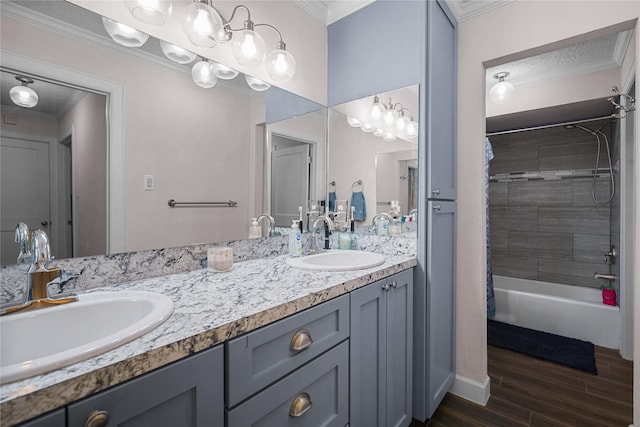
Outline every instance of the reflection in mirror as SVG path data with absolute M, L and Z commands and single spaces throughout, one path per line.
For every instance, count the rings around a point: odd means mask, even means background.
M 107 206 L 107 134 L 106 121 L 107 99 L 105 95 L 36 79 L 29 86 L 38 95 L 38 104 L 29 108 L 19 107 L 8 98 L 9 89 L 16 86 L 16 73 L 2 69 L 0 84 L 3 115 L 1 146 L 1 184 L 0 200 L 1 242 L 0 251 L 3 265 L 15 263 L 18 246 L 14 238 L 15 225 L 23 221 L 30 230 L 42 229 L 51 237 L 53 252 L 59 258 L 104 254 L 106 250 L 107 226 L 106 216 Z
M 324 198 L 324 185 L 326 181 L 326 164 L 325 155 L 327 120 L 327 110 L 323 108 L 309 113 L 267 125 L 268 143 L 271 169 L 266 181 L 270 183 L 270 205 L 266 210 L 271 211 L 277 226 L 290 227 L 293 220 L 298 219 L 302 214 L 303 224 L 307 223 L 306 218 L 309 212 L 309 201 Z
M 163 53 L 158 40 L 151 38 L 140 48 L 128 48 L 116 44 L 106 33 L 99 16 L 65 1 L 49 1 L 3 2 L 1 13 L 2 69 L 39 80 L 52 80 L 105 94 L 107 99 L 108 158 L 103 163 L 102 181 L 107 180 L 108 196 L 103 198 L 105 206 L 100 217 L 84 210 L 76 210 L 75 224 L 82 222 L 83 214 L 92 231 L 101 232 L 106 243 L 101 251 L 77 252 L 83 245 L 74 245 L 74 255 L 84 255 L 172 247 L 192 244 L 246 239 L 252 218 L 266 211 L 269 189 L 264 180 L 266 98 L 270 91 L 258 92 L 250 89 L 242 73 L 230 81 L 219 79 L 214 87 L 206 89 L 196 86 L 191 75 L 191 63 L 182 65 L 168 59 Z M 236 207 L 170 207 L 167 202 L 171 199 L 181 202 L 237 202 Z M 52 237 L 65 225 L 54 217 L 56 210 L 53 199 L 50 204 L 49 233 Z M 76 170 L 83 168 L 98 169 L 76 157 Z M 59 128 L 52 137 L 58 145 L 65 129 Z M 11 242 L 15 247 L 12 264 L 19 251 L 18 243 Z M 9 89 L 2 82 L 3 102 Z M 62 249 L 55 249 L 54 256 L 61 258 Z M 9 123 L 2 122 L 3 136 Z M 11 220 L 10 233 L 18 222 Z M 62 240 L 51 238 L 54 247 Z M 45 103 L 43 92 L 39 102 Z M 74 185 L 84 178 L 76 178 Z
M 388 212 L 394 209 L 401 215 L 408 215 L 417 205 L 417 132 L 396 131 L 397 122 L 402 116 L 415 118 L 419 117 L 418 105 L 419 101 L 417 84 L 332 107 L 329 111 L 329 158 L 328 162 L 329 202 L 334 198 L 338 200 L 345 199 L 356 208 L 356 225 L 370 225 L 373 218 L 377 213 Z M 380 114 L 381 119 L 376 120 L 377 101 L 383 106 L 379 113 L 394 111 L 398 113 L 397 118 L 385 125 L 384 115 Z M 359 217 L 358 210 L 364 214 Z

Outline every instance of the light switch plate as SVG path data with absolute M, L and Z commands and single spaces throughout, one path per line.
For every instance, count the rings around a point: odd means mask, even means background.
M 149 191 L 154 190 L 154 176 L 152 175 L 144 175 L 144 189 L 145 191 Z

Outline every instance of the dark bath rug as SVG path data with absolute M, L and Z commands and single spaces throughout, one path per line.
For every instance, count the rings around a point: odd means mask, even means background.
M 488 319 L 487 343 L 490 345 L 525 354 L 537 358 L 553 362 L 597 375 L 594 350 L 594 344 L 590 342 L 561 336 L 549 333 L 516 326 Z

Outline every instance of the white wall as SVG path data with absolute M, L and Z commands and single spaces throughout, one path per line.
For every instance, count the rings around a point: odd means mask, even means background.
M 107 252 L 107 149 L 106 96 L 88 92 L 60 121 L 58 131 L 63 132 L 73 127 L 72 151 L 73 171 L 73 205 L 76 216 L 74 216 L 74 256 L 100 255 Z M 62 135 L 58 135 L 58 140 L 62 140 Z
M 293 54 L 296 60 L 296 73 L 291 81 L 276 85 L 326 106 L 327 92 L 327 27 L 292 1 L 278 1 L 252 0 L 243 2 L 251 11 L 251 18 L 256 23 L 267 23 L 276 27 L 282 34 L 287 50 Z M 142 23 L 134 19 L 122 1 L 89 0 L 70 0 L 70 2 L 139 29 L 153 36 L 182 47 L 200 55 L 228 65 L 242 72 L 253 75 L 265 81 L 271 81 L 264 67 L 251 67 L 239 65 L 231 53 L 230 44 L 220 44 L 210 49 L 200 48 L 191 44 L 183 33 L 181 24 L 182 10 L 191 0 L 173 2 L 174 7 L 168 22 L 163 26 L 155 26 Z M 225 19 L 229 19 L 233 8 L 238 5 L 238 1 L 215 0 L 215 7 Z M 261 28 L 257 31 L 266 39 L 267 51 L 275 49 L 278 39 L 272 30 Z M 234 29 L 240 27 L 246 18 L 246 13 L 240 9 L 233 22 Z
M 551 2 L 515 1 L 483 15 L 461 22 L 459 26 L 458 79 L 458 177 L 457 294 L 456 363 L 457 375 L 481 384 L 487 380 L 486 319 L 485 211 L 484 184 L 485 86 L 485 64 L 497 65 L 496 59 L 501 58 L 502 62 L 513 60 L 515 54 L 532 49 L 537 51 L 522 56 L 540 53 L 540 48 L 553 43 L 637 18 L 640 14 L 640 2 L 626 1 Z M 635 394 L 635 423 L 640 426 L 640 395 Z M 636 273 L 640 263 L 636 262 Z M 636 245 L 640 241 L 636 235 Z

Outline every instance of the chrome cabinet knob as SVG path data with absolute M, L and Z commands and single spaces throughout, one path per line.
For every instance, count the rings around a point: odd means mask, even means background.
M 92 411 L 89 415 L 85 423 L 85 427 L 106 427 L 109 419 L 109 413 L 106 411 Z
M 290 345 L 290 349 L 297 352 L 301 351 L 309 347 L 313 342 L 313 341 L 308 330 L 302 329 L 295 333 L 291 340 Z
M 434 189 L 433 191 L 432 189 L 432 194 L 435 195 L 439 195 L 440 193 L 440 189 Z
M 441 209 L 441 205 L 437 204 L 439 205 L 434 205 L 433 208 L 434 211 L 440 211 Z
M 385 291 L 389 291 L 390 287 L 390 284 L 386 283 L 383 285 L 382 286 L 382 287 Z
M 295 397 L 291 404 L 289 414 L 292 417 L 299 417 L 308 411 L 312 407 L 312 403 L 310 399 L 310 395 L 306 392 L 302 392 Z

